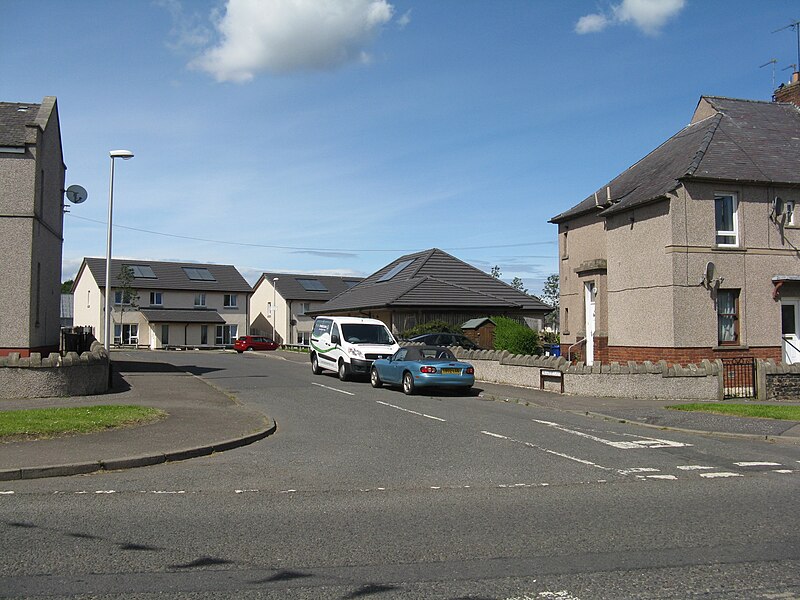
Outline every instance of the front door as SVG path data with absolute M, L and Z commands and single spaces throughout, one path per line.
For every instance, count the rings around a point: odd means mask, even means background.
M 786 363 L 791 364 L 800 362 L 800 299 L 785 298 L 781 300 L 782 322 L 782 360 Z
M 586 350 L 585 363 L 589 365 L 593 364 L 595 321 L 596 291 L 596 286 L 594 282 L 587 282 L 585 285 L 585 341 Z

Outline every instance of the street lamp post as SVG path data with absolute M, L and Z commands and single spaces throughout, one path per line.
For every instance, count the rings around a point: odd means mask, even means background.
M 273 341 L 278 342 L 277 335 L 277 316 L 276 293 L 276 282 L 280 279 L 277 277 L 272 278 L 273 286 L 273 302 L 272 306 L 273 318 Z
M 129 160 L 134 156 L 133 152 L 126 150 L 113 150 L 109 152 L 111 165 L 110 166 L 110 179 L 108 208 L 107 231 L 107 243 L 105 273 L 105 278 L 104 337 L 104 346 L 107 351 L 110 351 L 110 305 L 110 274 L 111 268 L 112 234 L 113 196 L 114 180 L 114 166 L 115 158 L 121 158 L 124 160 Z

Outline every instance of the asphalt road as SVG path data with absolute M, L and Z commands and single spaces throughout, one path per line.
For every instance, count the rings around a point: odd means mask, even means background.
M 483 598 L 490 599 L 695 598 L 800 598 L 800 448 L 747 440 L 713 438 L 594 419 L 556 410 L 485 400 L 474 394 L 404 396 L 400 391 L 311 374 L 305 355 L 294 361 L 271 356 L 178 352 L 152 355 L 184 367 L 273 417 L 279 426 L 275 435 L 253 445 L 204 458 L 127 471 L 6 483 L 0 489 L 16 493 L 0 496 L 0 597 L 251 598 Z

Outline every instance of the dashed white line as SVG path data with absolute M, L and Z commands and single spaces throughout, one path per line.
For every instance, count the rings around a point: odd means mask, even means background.
M 588 439 L 613 447 L 620 449 L 664 448 L 673 448 L 691 446 L 690 444 L 661 439 L 636 436 L 642 438 L 636 441 L 613 441 L 562 426 L 557 423 L 535 419 L 531 419 L 535 422 L 567 433 Z
M 772 472 L 783 474 L 789 474 L 794 473 L 794 470 L 790 469 L 773 469 Z
M 0 495 L 12 495 L 16 492 L 12 491 L 0 491 Z
M 767 466 L 781 466 L 781 463 L 771 462 L 746 461 L 744 462 L 735 462 L 734 464 L 741 467 Z
M 701 470 L 710 470 L 715 468 L 711 466 L 697 465 L 678 465 L 677 469 L 688 471 Z
M 721 478 L 738 477 L 742 477 L 743 475 L 739 473 L 727 472 L 715 472 L 711 473 L 700 473 L 699 475 L 704 478 Z
M 317 383 L 312 382 L 312 386 L 313 385 L 344 394 L 353 396 L 356 394 L 343 390 L 339 389 L 329 386 Z
M 400 410 L 406 412 L 434 420 L 442 422 L 446 422 L 446 420 L 438 417 L 422 413 L 391 404 L 385 402 L 379 401 L 375 401 L 379 404 Z
M 638 476 L 641 478 L 661 480 L 675 480 L 679 479 L 674 475 L 668 474 L 658 474 L 656 475 L 652 475 Z
M 660 471 L 660 469 L 647 467 L 633 467 L 635 468 L 621 469 L 617 471 L 623 475 L 642 473 L 646 473 L 650 472 L 651 473 Z
M 519 440 L 506 436 L 486 431 L 481 431 L 482 434 L 520 444 L 554 455 L 583 464 L 611 472 L 613 469 L 598 464 L 590 461 L 552 450 L 543 447 L 532 443 Z

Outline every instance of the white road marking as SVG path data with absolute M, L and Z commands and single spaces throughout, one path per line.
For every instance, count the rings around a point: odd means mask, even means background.
M 113 494 L 117 492 L 114 490 L 98 490 L 93 493 L 98 494 Z
M 616 441 L 608 440 L 589 434 L 564 427 L 556 423 L 535 419 L 531 419 L 535 422 L 541 424 L 575 435 L 610 446 L 621 449 L 661 448 L 672 448 L 692 446 L 688 444 L 661 439 L 636 436 L 642 438 L 636 441 Z
M 166 490 L 163 491 L 159 490 L 157 491 L 155 490 L 150 493 L 157 494 L 185 494 L 185 491 L 183 490 L 170 491 Z
M 634 467 L 636 468 L 621 469 L 617 471 L 623 475 L 652 472 L 658 472 L 661 470 L 656 468 L 642 467 Z
M 714 468 L 710 466 L 696 465 L 680 465 L 676 467 L 681 470 L 689 471 L 698 470 L 710 470 Z
M 752 462 L 735 462 L 734 464 L 741 467 L 764 466 L 781 466 L 781 463 L 771 462 L 760 462 L 754 461 Z
M 313 385 L 344 394 L 354 396 L 355 394 L 347 391 L 341 390 L 336 388 L 321 384 L 312 382 L 312 386 Z
M 406 412 L 413 414 L 442 422 L 446 422 L 446 420 L 441 418 L 429 415 L 408 409 L 381 401 L 375 401 L 379 404 L 397 409 Z
M 794 472 L 794 470 L 788 469 L 773 469 L 772 472 L 783 474 L 790 474 Z
M 524 445 L 532 448 L 540 450 L 546 453 L 554 455 L 597 468 L 608 471 L 614 470 L 587 460 L 572 456 L 552 450 L 543 447 L 532 443 L 514 439 L 507 436 L 486 431 L 481 431 L 482 434 Z
M 537 597 L 541 598 L 559 600 L 580 600 L 578 597 L 573 595 L 569 592 L 565 590 L 555 592 L 549 591 L 540 592 Z
M 286 494 L 298 492 L 297 491 L 296 489 L 287 489 L 289 490 L 285 490 L 278 492 L 281 493 Z
M 738 477 L 742 477 L 743 475 L 738 473 L 726 472 L 716 472 L 712 473 L 700 473 L 700 476 L 706 478 L 719 478 Z
M 0 495 L 12 495 L 16 492 L 12 491 L 0 491 Z
M 237 494 L 250 493 L 257 493 L 260 491 L 257 489 L 237 489 L 233 491 Z
M 660 474 L 656 475 L 637 476 L 644 479 L 671 480 L 675 480 L 679 479 L 674 475 L 668 474 Z

